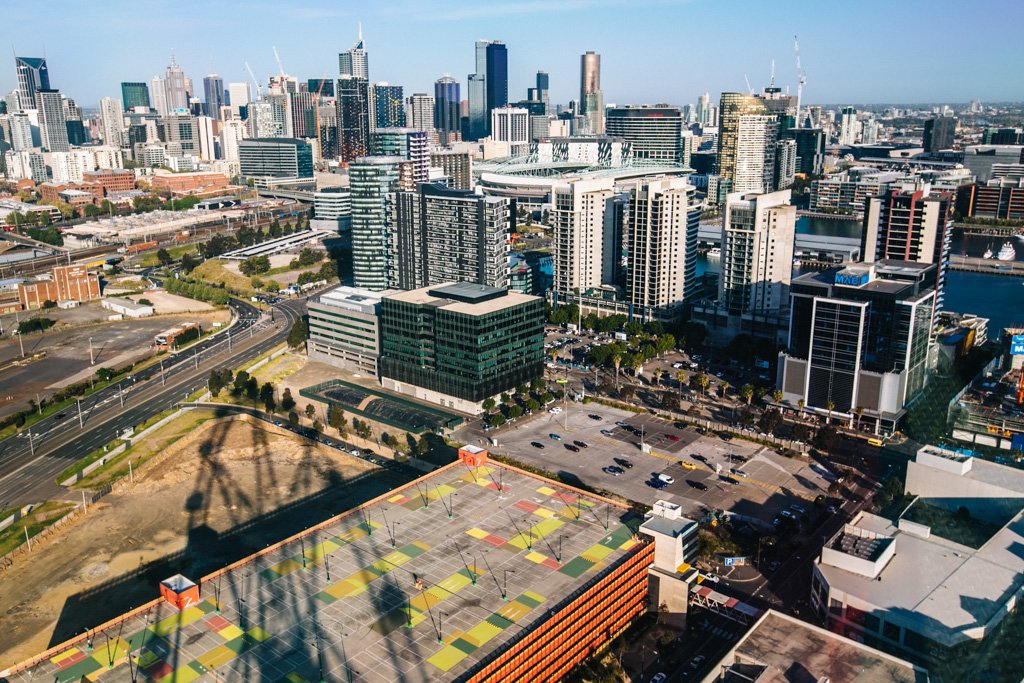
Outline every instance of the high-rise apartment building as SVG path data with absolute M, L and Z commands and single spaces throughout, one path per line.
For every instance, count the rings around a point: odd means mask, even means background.
M 341 160 L 347 163 L 368 153 L 370 129 L 369 120 L 369 86 L 366 78 L 344 75 L 338 79 L 337 116 L 338 136 Z
M 698 98 L 698 99 L 695 111 L 696 122 L 702 127 L 712 125 L 710 121 L 710 106 L 709 93 L 706 92 Z
M 856 108 L 852 107 L 844 107 L 841 113 L 839 123 L 840 129 L 838 141 L 840 145 L 853 146 L 857 141 L 858 135 L 860 131 L 860 124 L 857 118 Z
M 591 134 L 599 135 L 604 133 L 604 107 L 603 94 L 600 83 L 600 55 L 592 51 L 588 51 L 581 56 L 580 114 L 588 119 Z
M 434 98 L 426 93 L 415 93 L 406 98 L 405 106 L 406 114 L 406 122 L 409 127 L 429 133 L 434 132 Z
M 10 115 L 11 145 L 14 152 L 29 151 L 33 149 L 32 125 L 31 120 L 28 114 L 23 112 L 17 112 Z
M 388 287 L 390 247 L 387 220 L 387 196 L 395 191 L 399 178 L 401 166 L 410 163 L 401 157 L 368 156 L 353 160 L 349 167 L 351 206 L 351 219 L 353 282 L 356 287 L 379 291 Z
M 950 193 L 932 191 L 928 185 L 908 185 L 903 187 L 892 188 L 879 196 L 870 197 L 866 201 L 861 246 L 862 259 L 867 263 L 885 260 L 894 260 L 935 265 L 934 282 L 930 283 L 936 290 L 936 311 L 942 308 L 946 275 L 948 269 L 953 218 L 954 198 Z
M 576 291 L 583 292 L 613 281 L 616 260 L 621 258 L 621 223 L 621 213 L 615 210 L 616 193 L 612 179 L 575 179 L 552 186 L 552 207 L 549 219 L 554 231 L 553 289 L 563 302 L 569 300 Z
M 374 117 L 374 128 L 397 128 L 406 126 L 406 120 L 403 87 L 386 83 L 377 83 L 372 85 L 372 97 Z
M 148 85 L 144 82 L 121 82 L 121 89 L 123 105 L 125 110 L 130 110 L 136 107 L 150 107 L 150 95 Z
M 795 237 L 796 207 L 790 204 L 791 191 L 785 190 L 764 194 L 736 192 L 728 195 L 723 213 L 721 260 L 719 280 L 719 300 L 729 315 L 767 314 L 781 310 L 788 305 Z
M 15 57 L 16 72 L 18 87 L 22 108 L 32 108 L 36 102 L 36 93 L 41 90 L 51 90 L 47 64 L 45 58 L 27 57 Z
M 532 102 L 539 102 L 541 106 L 540 114 L 545 115 L 549 113 L 550 106 L 549 103 L 549 76 L 547 72 L 543 71 L 537 71 L 535 79 L 535 87 L 528 89 L 528 95 L 527 99 Z
M 824 157 L 825 137 L 823 131 L 819 128 L 791 128 L 783 132 L 785 136 L 793 139 L 796 144 L 796 173 L 807 175 L 822 175 L 824 168 Z
M 430 153 L 430 166 L 440 168 L 447 179 L 447 186 L 456 189 L 469 190 L 473 189 L 472 156 L 469 152 L 459 151 L 435 151 Z
M 389 287 L 406 290 L 449 282 L 466 282 L 504 289 L 508 287 L 508 239 L 515 226 L 515 201 L 507 198 L 491 197 L 423 182 L 413 191 L 398 191 L 388 201 L 389 265 Z
M 167 97 L 166 80 L 158 76 L 154 76 L 150 81 L 149 86 L 151 105 L 157 114 L 164 116 L 168 114 L 169 108 Z
M 435 81 L 434 92 L 434 127 L 437 131 L 440 145 L 448 145 L 456 140 L 452 139 L 461 135 L 460 92 L 460 83 L 450 76 L 445 76 Z
M 285 97 L 287 102 L 286 134 L 299 138 L 311 138 L 316 137 L 316 108 L 318 104 L 318 98 L 315 93 L 307 92 L 297 92 L 295 93 L 286 93 Z
M 219 137 L 221 153 L 221 157 L 225 160 L 230 161 L 239 161 L 239 150 L 240 142 L 248 137 L 248 129 L 245 123 L 241 120 L 232 118 L 223 122 L 221 132 Z
M 924 123 L 923 144 L 925 152 L 930 153 L 953 148 L 958 119 L 951 116 L 942 116 L 929 119 Z
M 123 142 L 124 126 L 124 117 L 120 101 L 112 98 L 102 98 L 100 102 L 99 111 L 100 115 L 101 135 L 105 145 L 121 148 Z
M 307 80 L 306 91 L 317 95 L 324 98 L 334 97 L 335 93 L 334 86 L 334 80 L 329 78 L 312 78 Z
M 193 155 L 198 156 L 200 151 L 198 131 L 195 118 L 187 114 L 177 114 L 164 117 L 161 136 L 162 141 L 169 143 L 178 143 L 183 155 L 189 156 Z
M 722 93 L 719 112 L 718 163 L 719 174 L 730 181 L 735 192 L 770 192 L 773 188 L 774 180 L 776 145 L 779 133 L 778 115 L 771 112 L 764 98 L 740 93 Z
M 65 152 L 70 150 L 63 102 L 60 91 L 42 89 L 35 92 L 35 106 L 38 111 L 38 119 L 42 146 L 51 152 Z
M 215 74 L 207 75 L 203 80 L 205 101 L 204 102 L 204 111 L 206 115 L 215 119 L 220 120 L 221 116 L 221 108 L 224 104 L 224 83 L 222 78 Z
M 525 154 L 530 141 L 529 110 L 515 107 L 500 107 L 492 110 L 491 115 L 491 139 L 500 142 L 508 142 L 510 154 L 514 156 Z
M 656 318 L 671 319 L 681 313 L 685 301 L 695 295 L 697 288 L 696 268 L 699 225 L 703 203 L 696 198 L 696 189 L 683 178 L 650 178 L 639 182 L 630 196 L 627 212 L 628 235 L 627 250 L 629 256 L 628 297 L 635 313 L 646 319 Z
M 371 136 L 371 152 L 372 156 L 393 157 L 400 157 L 410 163 L 402 165 L 396 189 L 412 191 L 417 185 L 428 181 L 430 160 L 428 138 L 425 132 L 411 128 L 383 128 L 375 131 Z
M 369 80 L 368 67 L 368 56 L 360 30 L 359 38 L 352 48 L 346 51 L 339 53 L 339 75 L 360 78 L 367 81 Z
M 794 183 L 797 164 L 797 150 L 795 141 L 787 138 L 778 140 L 776 144 L 773 187 L 777 190 L 782 190 L 791 187 Z
M 633 155 L 635 159 L 672 164 L 678 164 L 681 158 L 680 145 L 682 126 L 682 114 L 678 108 L 661 106 L 646 106 L 638 107 L 628 106 L 609 109 L 606 113 L 605 127 L 608 136 L 620 138 L 631 144 Z

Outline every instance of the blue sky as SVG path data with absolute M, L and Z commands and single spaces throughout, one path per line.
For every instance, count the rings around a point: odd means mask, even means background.
M 337 52 L 353 45 L 360 20 L 370 57 L 370 80 L 403 85 L 406 92 L 432 92 L 432 81 L 448 72 L 463 82 L 473 68 L 473 41 L 483 38 L 504 40 L 509 50 L 510 99 L 522 99 L 538 68 L 550 72 L 552 102 L 566 102 L 579 96 L 579 54 L 590 49 L 602 54 L 602 85 L 607 103 L 692 102 L 702 91 L 745 90 L 744 74 L 756 89 L 768 83 L 771 58 L 776 60 L 777 83 L 796 92 L 793 35 L 798 33 L 806 78 L 804 102 L 838 103 L 925 102 L 1024 100 L 1024 41 L 1019 37 L 1019 0 L 865 0 L 841 2 L 792 0 L 481 0 L 474 2 L 439 0 L 249 0 L 241 3 L 222 0 L 103 0 L 95 2 L 0 0 L 0 34 L 22 56 L 47 55 L 52 84 L 87 107 L 105 96 L 120 96 L 119 83 L 161 75 L 172 52 L 200 91 L 202 76 L 215 71 L 227 82 L 249 80 L 242 62 L 248 61 L 262 82 L 277 70 L 271 47 L 277 46 L 287 71 L 301 78 L 337 75 Z M 12 57 L 0 70 L 0 92 L 16 87 Z

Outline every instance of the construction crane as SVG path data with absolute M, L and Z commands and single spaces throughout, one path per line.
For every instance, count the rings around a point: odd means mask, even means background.
M 749 95 L 753 95 L 754 91 L 746 74 L 745 73 L 744 77 L 748 92 Z
M 802 126 L 801 115 L 801 100 L 803 87 L 806 81 L 805 76 L 802 70 L 798 38 L 794 34 L 794 47 L 795 51 L 796 67 L 798 78 L 798 82 L 796 100 L 796 127 L 799 128 Z
M 274 45 L 273 50 L 276 61 L 279 68 L 279 74 L 283 79 L 286 74 L 285 70 L 277 49 Z
M 324 72 L 323 76 L 320 80 L 319 86 L 316 93 L 316 98 L 314 102 L 315 122 L 317 131 L 318 151 L 322 162 L 324 157 L 323 142 L 323 138 L 320 119 L 321 94 L 327 79 L 327 72 Z
M 262 100 L 262 92 L 261 87 L 258 80 L 255 75 L 248 62 L 243 62 L 256 88 L 257 100 Z

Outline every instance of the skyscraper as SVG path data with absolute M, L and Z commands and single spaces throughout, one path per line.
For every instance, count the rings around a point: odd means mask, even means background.
M 121 88 L 123 105 L 125 110 L 130 110 L 136 107 L 150 107 L 150 95 L 148 85 L 143 82 L 121 82 Z
M 514 227 L 515 213 L 515 200 L 478 195 L 470 191 L 453 189 L 423 182 L 413 191 L 399 191 L 388 201 L 388 232 L 390 236 L 389 271 L 389 287 L 407 290 L 448 282 L 465 282 L 505 289 L 508 285 L 508 236 Z
M 819 128 L 791 128 L 784 132 L 787 137 L 791 137 L 796 142 L 796 172 L 807 175 L 821 175 L 823 171 L 825 137 L 823 131 Z
M 35 92 L 36 102 L 42 146 L 51 152 L 65 152 L 70 151 L 64 107 L 61 94 L 58 90 L 41 89 Z
M 339 53 L 339 75 L 344 76 L 351 76 L 363 79 L 369 81 L 368 68 L 368 53 L 366 52 L 360 28 L 359 36 L 357 41 L 353 47 L 346 51 Z
M 382 82 L 372 85 L 372 98 L 374 113 L 374 128 L 391 128 L 402 127 L 406 126 L 406 120 L 403 93 L 403 87 Z
M 18 90 L 23 108 L 32 108 L 36 102 L 36 93 L 41 90 L 50 90 L 50 84 L 46 59 L 33 57 L 15 57 L 16 72 L 18 84 Z
M 207 116 L 215 119 L 220 120 L 221 116 L 221 108 L 224 104 L 224 86 L 223 79 L 214 73 L 204 78 L 205 112 Z
M 152 108 L 161 116 L 166 116 L 168 113 L 168 106 L 166 84 L 165 79 L 155 76 L 150 80 L 149 89 Z
M 388 285 L 390 247 L 387 222 L 387 198 L 397 185 L 401 165 L 407 162 L 400 157 L 370 157 L 357 158 L 349 166 L 351 205 L 351 228 L 353 275 L 354 286 L 377 291 L 386 289 Z
M 172 53 L 171 61 L 165 72 L 164 84 L 166 91 L 166 104 L 168 112 L 180 110 L 188 110 L 190 96 L 188 80 L 183 71 L 176 62 Z
M 299 138 L 311 138 L 316 136 L 316 108 L 318 104 L 318 99 L 316 93 L 306 92 L 299 92 L 295 93 L 286 93 L 287 107 L 287 116 L 286 127 L 288 135 Z
M 549 76 L 547 72 L 543 71 L 537 71 L 535 81 L 535 88 L 528 90 L 528 100 L 540 102 L 543 104 L 543 114 L 549 113 Z
M 856 143 L 860 127 L 855 108 L 851 107 L 844 107 L 840 117 L 840 131 L 838 141 L 840 145 L 853 145 Z
M 766 314 L 779 311 L 788 305 L 796 222 L 796 207 L 790 204 L 791 191 L 785 190 L 766 194 L 736 192 L 728 195 L 724 209 L 719 286 L 719 301 L 730 315 L 755 314 Z
M 638 159 L 671 164 L 679 163 L 681 159 L 681 148 L 682 116 L 679 108 L 662 106 L 651 106 L 636 107 L 628 106 L 608 109 L 606 121 L 606 131 L 609 136 L 621 138 L 630 143 L 634 157 Z
M 240 109 L 247 106 L 250 101 L 250 93 L 249 84 L 245 82 L 228 83 L 227 93 L 232 115 L 237 117 L 240 116 Z
M 703 203 L 696 198 L 696 189 L 683 178 L 653 178 L 638 183 L 628 202 L 628 223 L 630 227 L 627 243 L 629 258 L 628 296 L 635 312 L 647 319 L 652 317 L 672 318 L 681 313 L 685 301 L 694 296 L 697 288 L 696 268 L 699 225 Z
M 508 102 L 507 50 L 502 41 L 492 41 L 482 40 L 475 43 L 475 56 L 476 72 L 469 76 L 469 113 L 466 137 L 473 140 L 480 139 L 490 134 L 491 112 L 494 108 L 505 106 Z
M 773 189 L 776 146 L 779 131 L 778 116 L 770 112 L 765 100 L 753 95 L 726 92 L 721 95 L 719 115 L 718 166 L 719 174 L 730 181 L 734 192 L 769 192 Z
M 941 116 L 926 120 L 924 125 L 923 142 L 924 150 L 929 153 L 952 148 L 955 140 L 955 131 L 959 119 L 951 116 Z
M 124 126 L 124 119 L 121 102 L 112 98 L 102 98 L 100 102 L 100 111 L 101 133 L 104 144 L 118 148 L 122 145 Z
M 306 141 L 297 139 L 279 138 L 260 139 L 255 137 L 239 141 L 239 159 L 241 176 L 249 178 L 313 178 L 312 146 Z
M 600 85 L 600 55 L 591 50 L 581 56 L 580 114 L 586 116 L 588 120 L 591 134 L 599 135 L 604 133 L 604 108 L 603 95 Z
M 530 138 L 529 113 L 527 109 L 512 107 L 500 107 L 492 110 L 491 137 L 496 141 L 509 143 L 509 152 L 511 156 L 525 155 Z
M 10 142 L 15 152 L 30 151 L 33 149 L 32 125 L 29 115 L 23 112 L 17 112 L 10 115 L 11 138 Z
M 338 79 L 337 115 L 338 137 L 341 161 L 348 163 L 368 153 L 370 129 L 369 120 L 369 86 L 366 78 L 344 75 Z
M 695 114 L 697 123 L 702 126 L 707 126 L 711 125 L 710 121 L 711 115 L 710 109 L 709 94 L 710 93 L 706 92 L 698 98 Z
M 437 130 L 440 144 L 447 145 L 454 141 L 452 138 L 461 131 L 460 96 L 460 84 L 453 78 L 447 75 L 435 81 L 434 94 L 434 126 Z

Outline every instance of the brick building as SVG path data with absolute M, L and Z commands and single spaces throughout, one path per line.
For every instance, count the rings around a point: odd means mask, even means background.
M 60 302 L 68 300 L 84 302 L 100 298 L 100 284 L 98 275 L 88 273 L 85 266 L 74 265 L 53 268 L 50 279 L 32 281 L 18 286 L 19 301 L 24 309 L 40 308 L 46 301 Z
M 104 197 L 104 191 L 102 186 L 94 183 L 53 183 L 47 182 L 39 185 L 36 189 L 40 196 L 42 202 L 49 203 L 55 203 L 59 201 L 68 202 L 59 195 L 67 191 L 81 191 L 89 194 L 90 198 L 86 203 L 94 203 L 100 200 Z
M 114 192 L 128 191 L 135 188 L 135 175 L 131 170 L 115 169 L 105 170 L 87 171 L 83 173 L 83 179 L 85 183 L 97 184 L 101 186 L 103 191 L 102 196 L 107 196 Z
M 168 191 L 174 194 L 182 195 L 201 194 L 226 188 L 230 181 L 225 175 L 218 173 L 194 172 L 192 173 L 181 173 L 153 176 L 150 181 L 153 191 Z

